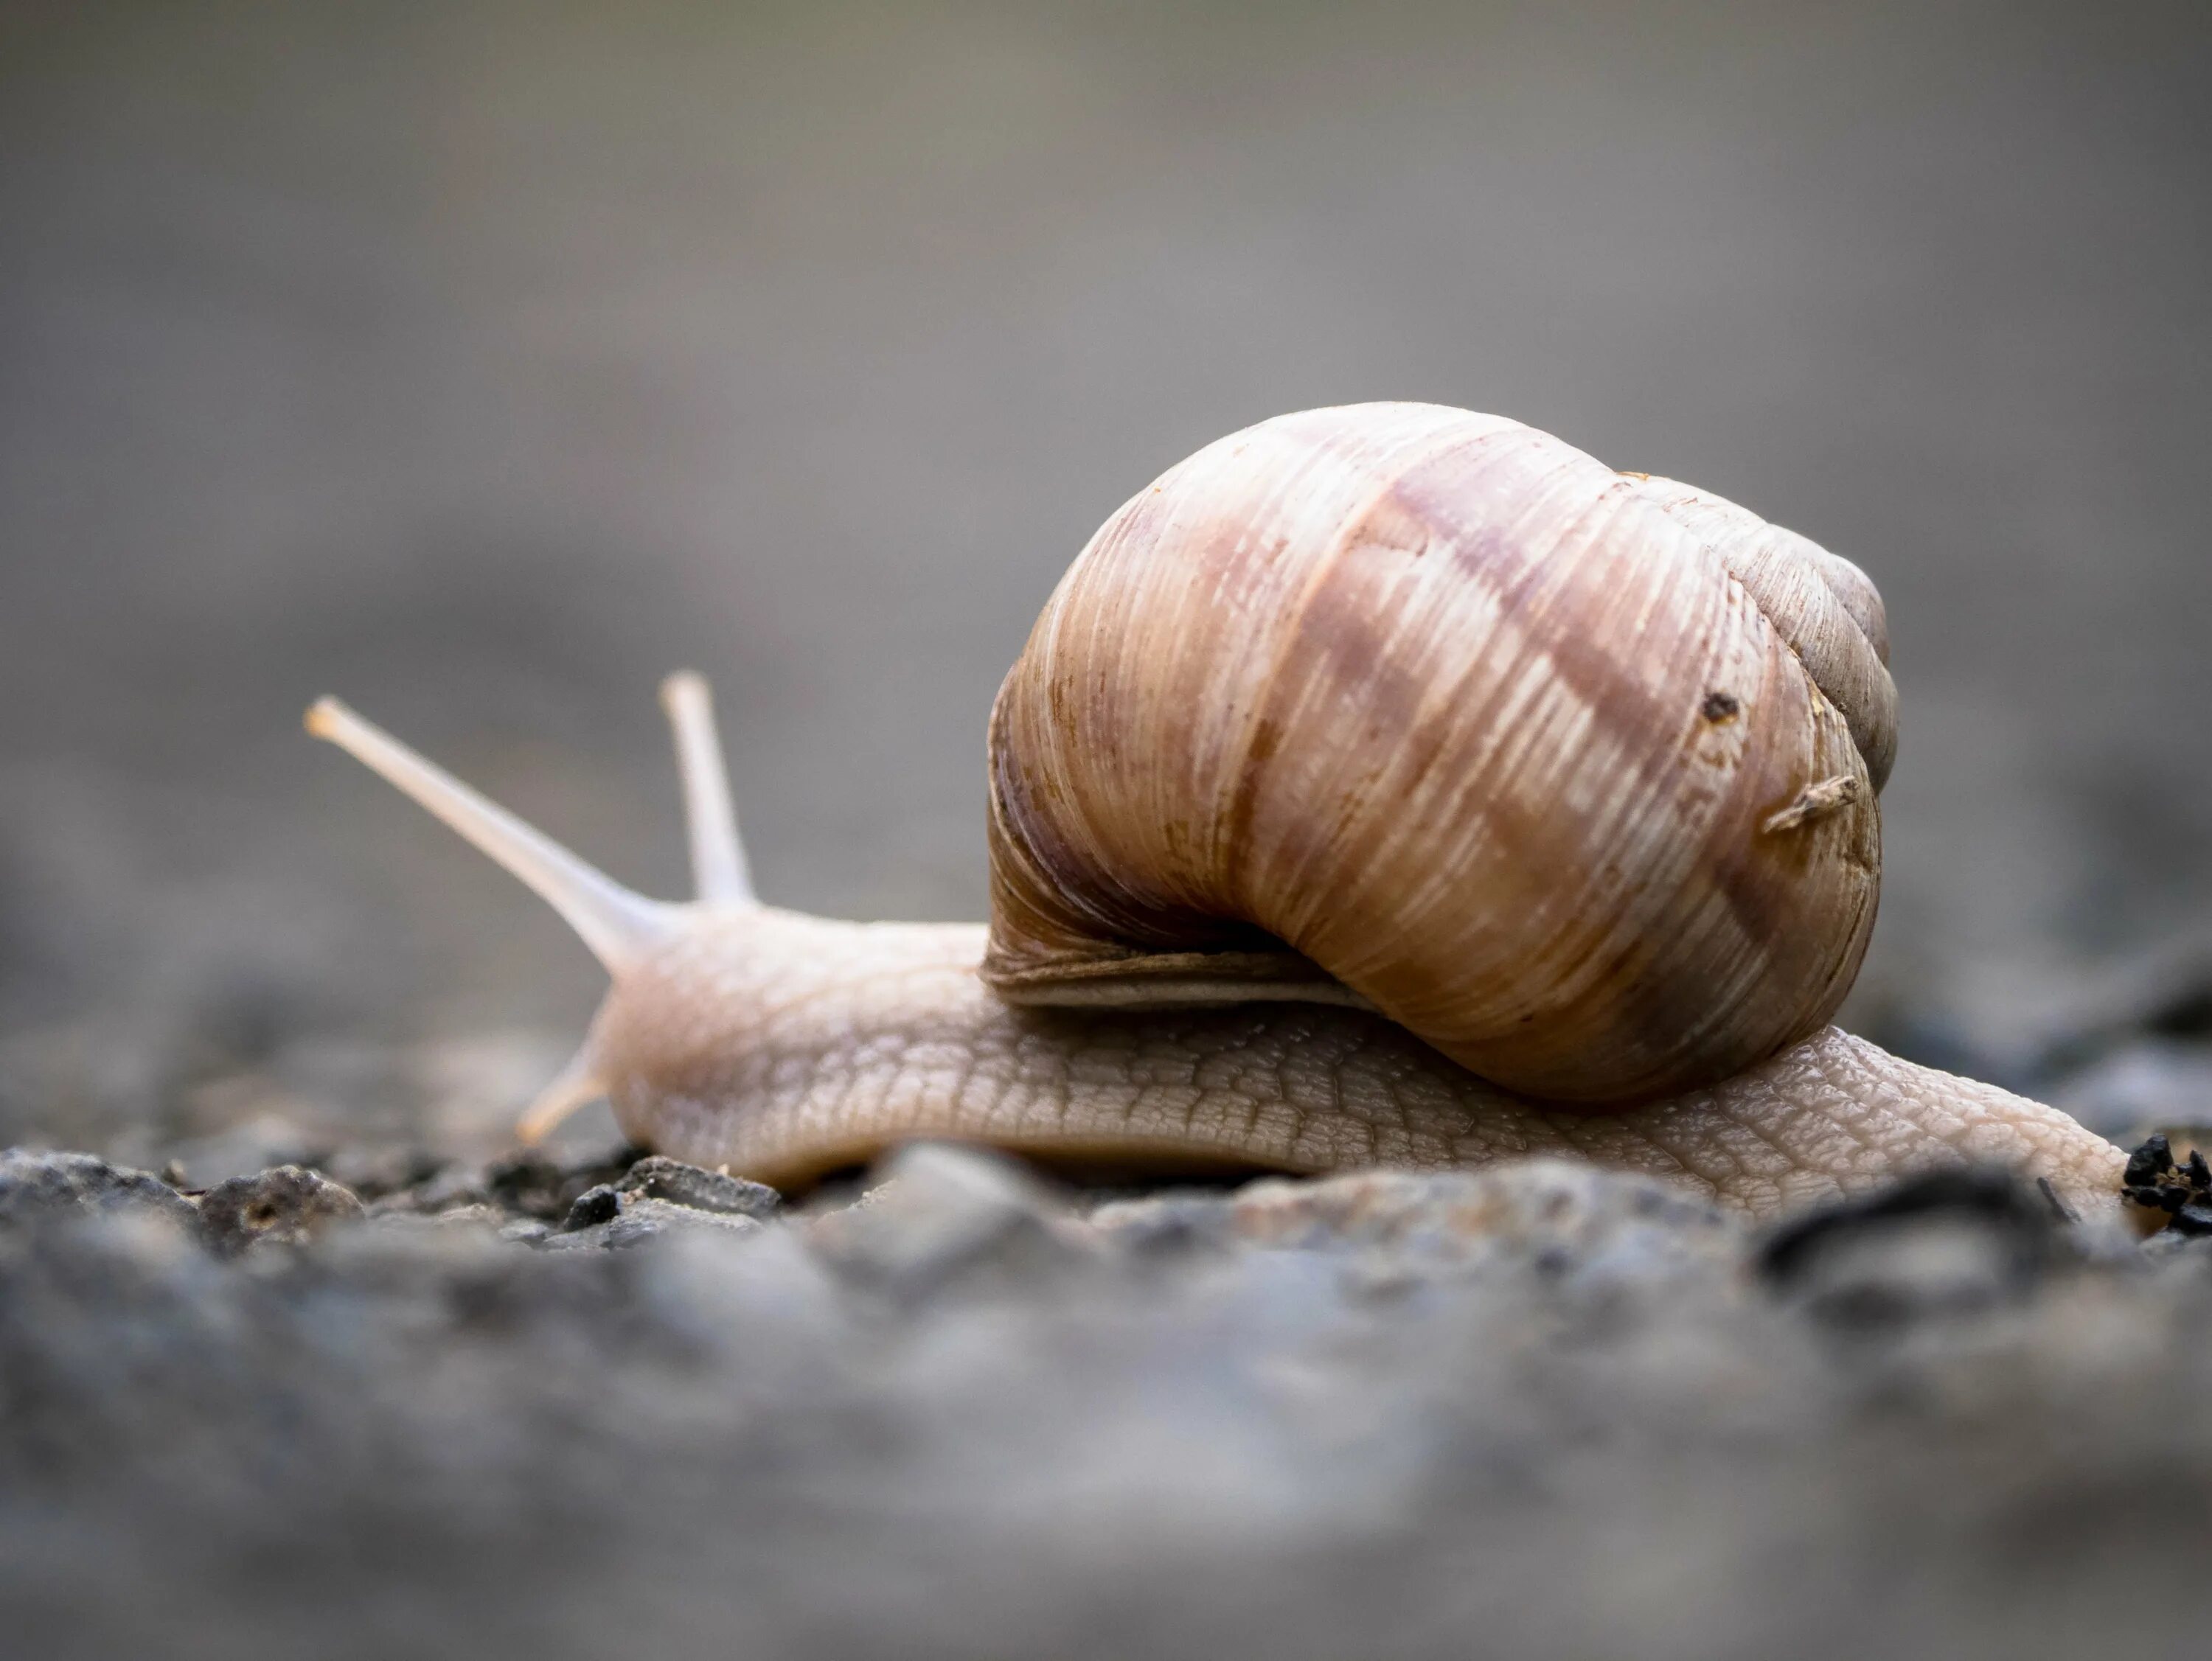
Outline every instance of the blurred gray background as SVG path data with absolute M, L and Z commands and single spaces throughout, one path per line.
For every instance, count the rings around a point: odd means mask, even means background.
M 981 721 L 1038 603 L 1097 521 L 1164 466 L 1217 434 L 1290 408 L 1418 397 L 1510 413 L 1607 459 L 1708 484 L 1861 561 L 1889 601 L 1905 737 L 1887 806 L 1885 916 L 1852 1019 L 1907 1046 L 2005 1071 L 2114 982 L 2194 950 L 2212 913 L 2212 569 L 2203 520 L 2212 365 L 2212 40 L 2201 5 L 592 6 L 0 4 L 0 1136 L 118 1142 L 213 1127 L 250 1109 L 309 1117 L 457 1090 L 504 1114 L 580 1029 L 599 989 L 597 967 L 522 890 L 297 724 L 313 695 L 334 689 L 633 883 L 681 888 L 678 800 L 653 688 L 679 664 L 715 679 L 757 874 L 771 900 L 848 915 L 980 916 Z

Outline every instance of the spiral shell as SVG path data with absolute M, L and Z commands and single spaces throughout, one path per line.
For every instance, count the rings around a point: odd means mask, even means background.
M 1514 1091 L 1564 1101 L 1625 1101 L 1722 1079 L 1820 1027 L 1846 994 L 1871 932 L 1879 888 L 1878 791 L 1894 749 L 1894 705 L 1880 597 L 1857 567 L 1718 497 L 1609 468 L 1552 436 L 1504 418 L 1422 404 L 1374 403 L 1286 415 L 1220 440 L 1173 468 L 1109 518 L 1060 583 L 997 698 L 989 737 L 993 920 L 986 979 L 1014 1001 L 1111 1004 L 1285 997 L 1368 1002 L 1471 1070 Z

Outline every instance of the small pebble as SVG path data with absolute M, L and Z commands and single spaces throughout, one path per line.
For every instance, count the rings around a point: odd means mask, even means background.
M 304 1245 L 338 1223 L 357 1220 L 365 1215 L 361 1201 L 351 1191 L 315 1172 L 295 1166 L 283 1166 L 222 1183 L 201 1197 L 199 1207 L 202 1231 L 210 1247 L 222 1256 L 235 1257 L 257 1247 Z
M 702 1210 L 763 1218 L 777 1211 L 782 1197 L 773 1187 L 659 1155 L 650 1155 L 632 1164 L 617 1185 L 623 1192 L 659 1199 Z

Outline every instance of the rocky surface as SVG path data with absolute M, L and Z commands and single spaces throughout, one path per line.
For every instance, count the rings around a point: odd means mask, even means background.
M 2149 1251 L 2070 1228 L 2036 1191 L 1978 1175 L 1927 1180 L 1760 1235 L 1654 1184 L 1547 1161 L 1466 1175 L 1375 1174 L 1109 1197 L 1072 1192 L 972 1150 L 922 1146 L 897 1155 L 856 1190 L 786 1209 L 758 1187 L 663 1160 L 600 1157 L 441 1175 L 363 1201 L 323 1174 L 283 1167 L 190 1194 L 88 1156 L 15 1151 L 0 1162 L 0 1604 L 26 1654 L 1062 1656 L 1831 1656 L 2198 1653 L 2192 1585 L 2212 1518 L 2212 1248 L 2176 1237 Z

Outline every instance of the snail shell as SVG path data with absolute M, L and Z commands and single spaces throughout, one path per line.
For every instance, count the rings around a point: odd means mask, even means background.
M 1170 470 L 1108 520 L 1060 582 L 1000 690 L 988 730 L 992 918 L 984 978 L 1016 1003 L 1133 1004 L 1296 997 L 1369 1003 L 1473 1071 L 1516 1092 L 1560 1101 L 1630 1101 L 1723 1080 L 1821 1028 L 1849 991 L 1875 922 L 1880 868 L 1878 791 L 1893 757 L 1895 701 L 1880 597 L 1856 567 L 1717 496 L 1611 468 L 1553 437 L 1504 418 L 1422 404 L 1372 403 L 1286 415 L 1219 440 Z

